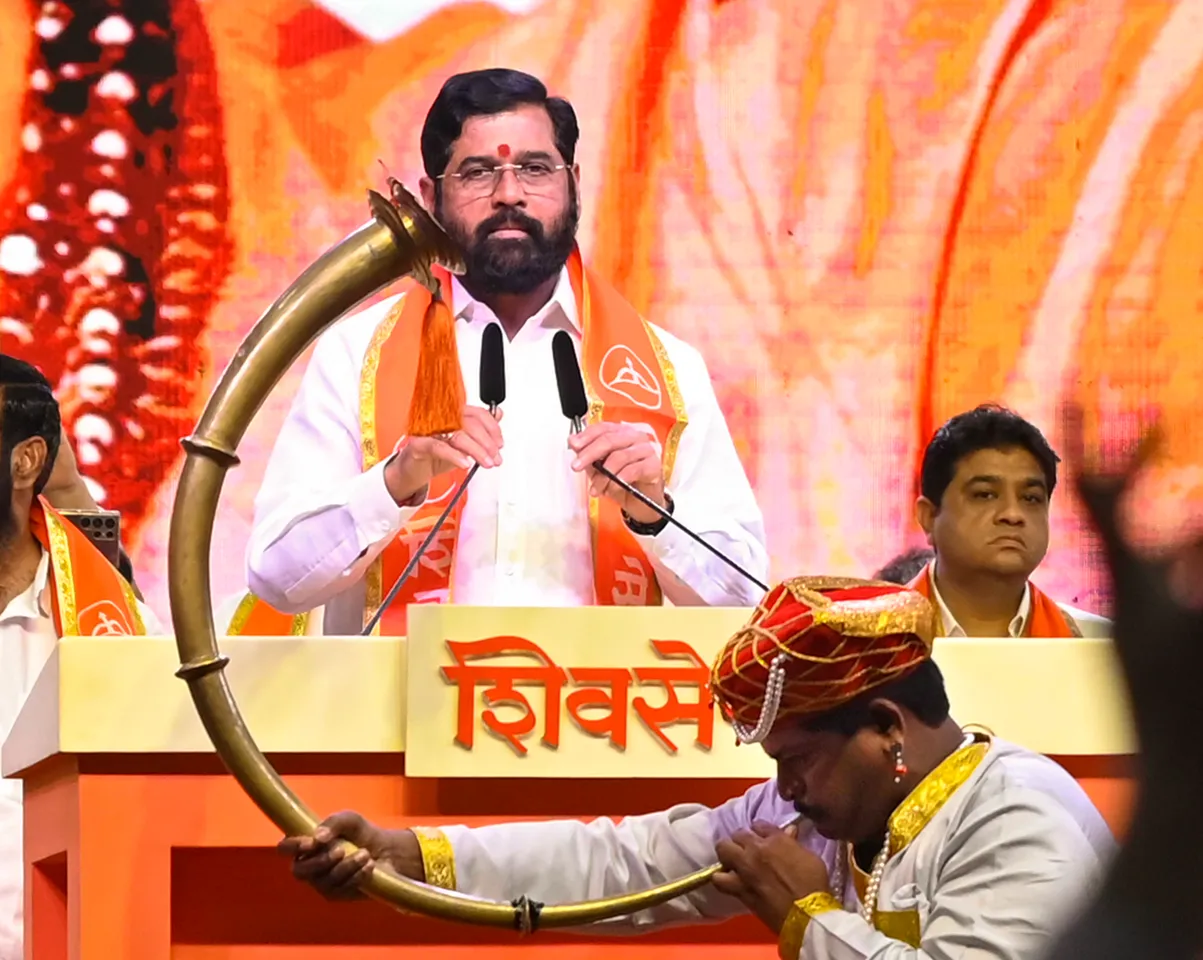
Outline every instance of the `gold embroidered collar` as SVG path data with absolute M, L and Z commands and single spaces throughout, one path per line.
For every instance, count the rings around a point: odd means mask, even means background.
M 969 778 L 989 751 L 992 742 L 987 734 L 977 734 L 984 738 L 970 743 L 954 752 L 917 785 L 892 814 L 888 822 L 891 858 L 910 844 L 943 806 Z M 858 895 L 863 901 L 869 877 L 857 863 L 851 844 L 847 846 L 847 860 Z
M 890 857 L 903 850 L 918 836 L 936 814 L 975 771 L 992 746 L 988 738 L 984 740 L 976 740 L 952 753 L 918 784 L 896 809 L 888 821 Z

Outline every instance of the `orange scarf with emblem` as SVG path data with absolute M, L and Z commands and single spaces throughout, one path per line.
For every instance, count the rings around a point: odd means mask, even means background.
M 1045 639 L 1078 637 L 1080 633 L 1071 619 L 1051 598 L 1029 581 L 1030 608 L 1023 636 Z M 908 586 L 922 595 L 935 605 L 936 601 L 933 585 L 934 565 L 930 562 Z M 943 631 L 943 617 L 938 617 L 940 627 Z
M 125 636 L 144 635 L 145 631 L 132 588 L 122 576 L 84 534 L 54 510 L 43 497 L 38 497 L 30 512 L 30 531 L 50 556 L 49 579 L 53 617 L 57 636 Z
M 650 426 L 663 449 L 666 481 L 670 476 L 680 436 L 687 423 L 674 372 L 658 336 L 628 302 L 585 267 L 577 250 L 566 263 L 583 333 L 581 369 L 590 399 L 590 422 L 611 421 Z M 376 330 L 362 364 L 360 395 L 363 470 L 369 469 L 390 453 L 406 434 L 418 366 L 423 322 L 432 295 L 413 281 Z M 590 498 L 589 507 L 594 559 L 595 599 L 599 605 L 657 605 L 662 600 L 651 564 L 624 522 L 618 505 L 607 499 Z M 412 603 L 448 602 L 452 599 L 455 547 L 468 490 L 450 514 L 438 536 L 386 612 L 378 629 L 386 635 L 404 635 L 406 628 L 406 607 Z M 467 471 L 455 470 L 433 480 L 426 501 L 371 566 L 366 575 L 365 624 L 373 614 L 437 519 Z M 293 618 L 248 595 L 230 627 L 230 633 L 261 635 L 296 633 L 305 627 Z M 445 296 L 451 295 L 451 275 L 435 270 Z

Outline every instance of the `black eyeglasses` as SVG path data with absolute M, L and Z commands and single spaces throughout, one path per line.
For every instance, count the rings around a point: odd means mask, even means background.
M 553 164 L 546 161 L 536 160 L 523 163 L 472 164 L 456 173 L 438 175 L 437 180 L 454 180 L 460 192 L 471 197 L 480 197 L 492 195 L 498 187 L 505 172 L 511 170 L 525 191 L 536 194 L 545 192 L 554 184 L 558 172 L 567 168 L 566 164 Z

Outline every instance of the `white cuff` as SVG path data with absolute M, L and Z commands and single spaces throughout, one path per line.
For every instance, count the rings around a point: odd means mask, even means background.
M 388 490 L 385 480 L 385 468 L 391 457 L 351 480 L 347 494 L 347 502 L 355 527 L 358 540 L 357 546 L 361 551 L 394 535 L 411 519 L 421 505 L 399 507 Z

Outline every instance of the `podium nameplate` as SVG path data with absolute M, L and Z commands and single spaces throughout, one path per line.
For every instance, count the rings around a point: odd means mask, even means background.
M 736 746 L 733 731 L 712 706 L 706 686 L 710 665 L 726 640 L 747 620 L 748 610 L 731 608 L 483 608 L 425 605 L 411 608 L 406 709 L 407 776 L 426 777 L 569 778 L 754 778 L 772 776 L 773 764 L 758 746 Z M 1049 755 L 1124 755 L 1134 751 L 1121 682 L 1108 640 L 950 639 L 937 640 L 936 659 L 945 674 L 955 718 Z

